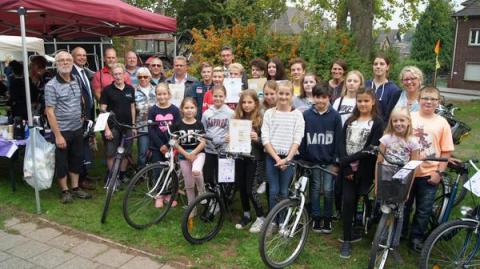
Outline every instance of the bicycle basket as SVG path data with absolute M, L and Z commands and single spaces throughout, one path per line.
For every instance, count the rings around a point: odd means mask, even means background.
M 413 180 L 414 174 L 414 170 L 402 169 L 396 166 L 383 164 L 377 164 L 377 198 L 380 200 L 393 203 L 399 203 L 403 202 L 407 199 L 411 184 Z
M 453 140 L 455 145 L 457 145 L 461 143 L 462 139 L 468 135 L 471 130 L 471 128 L 463 122 L 457 121 L 457 123 L 451 128 Z

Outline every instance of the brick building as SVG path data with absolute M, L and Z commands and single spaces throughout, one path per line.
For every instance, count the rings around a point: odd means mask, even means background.
M 455 88 L 468 89 L 480 91 L 480 0 L 469 0 L 462 3 L 464 8 L 453 15 L 456 20 L 456 29 L 453 61 L 450 81 L 449 82 L 449 87 Z

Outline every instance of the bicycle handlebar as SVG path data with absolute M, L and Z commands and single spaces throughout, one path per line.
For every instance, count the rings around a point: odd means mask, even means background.
M 301 160 L 290 160 L 288 164 L 291 165 L 297 165 L 303 168 L 310 169 L 319 169 L 323 171 L 332 175 L 337 176 L 337 173 L 331 171 L 327 169 L 321 165 L 312 163 L 307 161 Z
M 380 154 L 381 154 L 385 161 L 387 161 L 389 164 L 394 165 L 401 167 L 405 166 L 406 164 L 402 162 L 397 162 L 392 160 L 385 156 L 385 154 L 381 151 L 379 146 L 369 145 L 366 150 L 362 150 L 362 152 L 368 153 L 373 155 Z M 430 161 L 445 162 L 449 162 L 449 158 L 439 157 L 428 157 L 421 160 L 422 161 Z

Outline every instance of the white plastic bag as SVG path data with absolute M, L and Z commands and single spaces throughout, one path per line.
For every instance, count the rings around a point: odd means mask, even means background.
M 38 190 L 42 190 L 50 188 L 53 180 L 55 164 L 55 145 L 48 142 L 42 136 L 37 128 L 33 128 L 27 141 L 24 160 L 24 179 L 29 185 L 35 188 L 35 179 L 37 182 Z M 32 137 L 35 137 L 35 158 L 34 158 L 32 149 L 33 149 Z

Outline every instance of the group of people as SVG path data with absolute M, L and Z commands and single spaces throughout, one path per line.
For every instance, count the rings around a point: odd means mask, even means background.
M 353 243 L 362 239 L 356 228 L 355 213 L 359 198 L 368 193 L 375 181 L 376 164 L 385 160 L 362 151 L 372 145 L 379 145 L 382 152 L 391 159 L 405 161 L 433 156 L 448 157 L 454 150 L 450 127 L 446 121 L 434 113 L 441 96 L 437 88 L 423 85 L 423 74 L 416 66 L 405 66 L 400 75 L 403 91 L 388 77 L 390 62 L 384 55 L 377 55 L 373 62 L 373 78 L 367 81 L 359 70 L 349 70 L 346 61 L 336 60 L 330 67 L 332 77 L 324 82 L 311 72 L 307 72 L 305 60 L 298 58 L 290 62 L 290 81 L 282 62 L 277 57 L 269 60 L 255 59 L 249 63 L 251 77 L 240 63 L 234 62 L 234 52 L 231 47 L 223 47 L 219 55 L 223 65 L 216 67 L 209 63 L 202 63 L 200 67 L 201 80 L 188 74 L 187 59 L 181 56 L 174 57 L 173 76 L 166 78 L 161 59 L 154 58 L 144 67 L 138 67 L 138 59 L 134 52 L 128 52 L 125 56 L 126 65 L 118 63 L 115 51 L 112 47 L 105 51 L 105 67 L 94 74 L 86 69 L 86 51 L 79 47 L 70 52 L 60 52 L 56 57 L 58 74 L 45 85 L 46 114 L 57 144 L 56 175 L 63 191 L 62 203 L 72 202 L 72 197 L 87 198 L 92 196 L 79 188 L 78 177 L 89 151 L 88 142 L 82 136 L 82 119 L 94 119 L 94 101 L 98 101 L 101 112 L 113 111 L 119 123 L 143 125 L 149 120 L 160 124 L 137 130 L 147 135 L 137 138 L 138 166 L 146 165 L 146 156 L 151 152 L 152 162 L 164 160 L 170 138 L 165 123 L 169 124 L 171 130 L 181 134 L 204 133 L 212 140 L 195 139 L 193 135 L 177 142 L 176 147 L 189 203 L 205 190 L 205 184 L 215 184 L 219 152 L 227 150 L 229 121 L 233 119 L 251 120 L 251 158 L 235 160 L 235 180 L 241 197 L 242 217 L 234 227 L 255 233 L 260 231 L 268 211 L 288 195 L 288 189 L 295 170 L 288 163 L 295 157 L 321 165 L 336 173 L 337 177 L 313 168 L 310 184 L 310 200 L 313 231 L 328 234 L 332 232 L 332 222 L 337 215 L 343 223 L 340 257 L 350 258 Z M 446 168 L 446 163 L 423 162 L 418 169 L 407 205 L 404 234 L 413 249 L 421 249 L 438 184 Z M 121 136 L 120 129 L 109 123 L 102 135 L 105 145 L 105 155 L 109 170 Z M 238 104 L 225 104 L 227 92 L 223 84 L 224 78 L 241 78 L 243 85 Z M 183 84 L 186 96 L 178 107 L 172 104 L 169 84 Z M 248 78 L 267 78 L 261 93 L 248 87 Z M 262 206 L 262 195 L 257 191 L 266 184 L 268 208 Z M 121 165 L 120 179 L 124 179 L 127 163 Z M 415 214 L 409 226 L 410 212 L 415 202 Z M 163 207 L 163 196 L 154 202 L 157 207 Z M 67 173 L 71 179 L 71 191 L 66 184 Z M 131 152 L 131 144 L 127 144 L 126 151 Z M 324 201 L 322 208 L 320 200 L 322 192 Z

